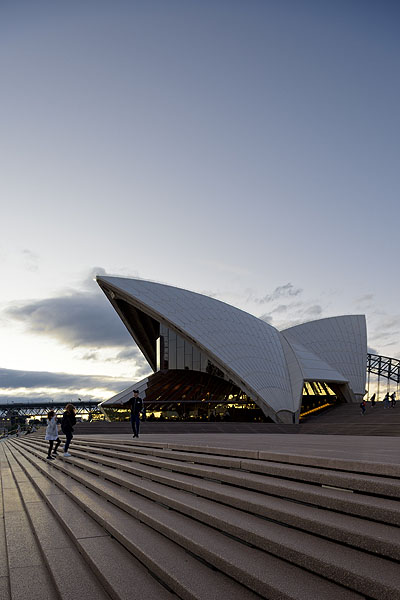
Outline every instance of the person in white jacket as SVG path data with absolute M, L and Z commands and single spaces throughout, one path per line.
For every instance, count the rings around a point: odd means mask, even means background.
M 45 440 L 49 441 L 49 445 L 47 459 L 49 460 L 53 460 L 57 454 L 57 449 L 61 442 L 58 433 L 57 417 L 52 409 L 48 414 L 48 422 L 45 436 Z M 54 440 L 56 443 L 54 450 L 53 449 Z

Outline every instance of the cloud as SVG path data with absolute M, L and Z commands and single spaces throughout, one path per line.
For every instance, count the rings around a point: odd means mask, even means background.
M 319 316 L 322 314 L 322 308 L 320 305 L 316 304 L 313 305 L 308 307 L 309 308 L 304 308 L 303 313 L 305 315 L 309 315 L 314 317 Z
M 356 299 L 356 303 L 359 304 L 369 304 L 373 301 L 374 297 L 374 295 L 372 294 L 366 294 L 362 296 L 357 298 Z
M 400 320 L 400 316 L 393 316 L 382 314 L 380 315 L 376 315 L 377 318 L 370 320 L 372 321 L 369 326 L 369 340 L 373 345 L 378 347 L 379 351 L 377 350 L 372 353 L 395 357 L 399 355 Z M 390 348 L 389 352 L 386 348 Z
M 98 376 L 48 372 L 15 370 L 1 368 L 0 373 L 0 404 L 11 404 L 20 403 L 31 404 L 36 401 L 45 402 L 76 402 L 77 398 L 95 400 L 99 402 L 116 394 L 125 389 L 132 383 L 131 379 L 117 378 L 106 376 Z
M 27 271 L 31 271 L 34 272 L 38 270 L 38 264 L 39 258 L 37 254 L 28 249 L 23 249 L 22 252 L 24 267 Z
M 274 313 L 278 313 L 287 312 L 287 311 L 289 307 L 290 306 L 281 304 L 280 305 L 276 307 L 272 310 L 271 309 L 271 314 Z
M 116 354 L 115 359 L 115 360 L 119 362 L 129 360 L 134 360 L 137 362 L 145 361 L 142 354 L 139 349 L 135 346 L 122 350 Z
M 254 301 L 259 304 L 263 304 L 273 302 L 281 298 L 298 296 L 302 291 L 302 289 L 294 287 L 292 283 L 288 283 L 281 286 L 276 287 L 274 291 L 270 294 L 268 294 L 261 298 L 253 298 L 253 302 Z
M 323 313 L 323 309 L 321 305 L 314 303 L 300 302 L 296 301 L 291 304 L 279 305 L 271 310 L 269 313 L 262 314 L 259 318 L 270 324 L 274 321 L 273 326 L 280 330 L 281 330 L 316 319 L 321 317 Z
M 21 388 L 88 388 L 105 387 L 125 385 L 128 380 L 105 376 L 81 375 L 65 373 L 58 373 L 42 371 L 29 371 L 8 369 L 0 368 L 0 388 L 4 389 Z
M 378 352 L 375 348 L 371 347 L 368 344 L 367 351 L 368 353 L 377 355 L 379 354 Z
M 24 323 L 28 332 L 53 338 L 71 348 L 82 347 L 94 348 L 113 347 L 130 347 L 134 342 L 117 315 L 102 293 L 80 292 L 70 293 L 49 299 L 35 300 L 6 308 L 4 313 L 11 319 Z
M 93 289 L 98 288 L 98 285 L 95 280 L 96 276 L 107 276 L 107 273 L 104 268 L 100 267 L 93 267 L 85 277 L 82 284 L 85 289 L 92 292 L 93 294 Z
M 99 356 L 98 352 L 94 351 L 89 351 L 81 356 L 81 359 L 84 360 L 91 361 L 95 361 L 99 360 Z
M 89 400 L 100 402 L 117 394 L 132 385 L 133 379 L 98 375 L 87 375 L 39 371 L 29 371 L 0 368 L 0 404 L 32 404 L 37 401 L 41 403 L 54 401 L 60 403 L 72 402 L 77 403 L 79 398 L 84 401 Z M 136 371 L 134 381 L 138 382 L 149 374 L 149 367 L 143 363 Z
M 259 317 L 259 318 L 267 323 L 271 325 L 273 320 L 273 318 L 268 314 L 264 314 Z

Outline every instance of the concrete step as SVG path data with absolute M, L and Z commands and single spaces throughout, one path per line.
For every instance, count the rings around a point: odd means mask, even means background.
M 4 597 L 13 600 L 25 600 L 29 598 L 35 600 L 60 600 L 60 596 L 51 572 L 42 553 L 39 545 L 35 537 L 21 499 L 13 472 L 8 463 L 5 451 L 5 445 L 1 444 L 0 451 L 2 455 L 1 470 L 4 516 L 5 548 L 3 566 L 3 580 L 2 585 Z M 23 481 L 22 473 L 16 473 L 19 481 Z
M 3 446 L 0 443 L 0 600 L 11 600 L 10 589 L 10 583 L 7 552 L 5 525 L 5 515 L 3 497 L 2 475 L 5 475 L 9 468 L 4 452 Z
M 88 515 L 68 496 L 58 487 L 36 469 L 19 453 L 12 451 L 16 461 L 27 474 L 31 484 L 28 490 L 31 494 L 26 499 L 28 509 L 31 513 L 32 524 L 41 545 L 45 549 L 49 544 L 64 548 L 64 543 L 67 539 L 86 560 L 80 578 L 78 570 L 74 568 L 76 586 L 80 584 L 81 577 L 89 588 L 86 592 L 82 585 L 71 598 L 104 598 L 98 590 L 99 581 L 107 593 L 105 597 L 121 600 L 129 600 L 132 596 L 132 588 L 142 600 L 152 600 L 156 598 L 163 600 L 171 600 L 175 596 L 169 592 L 153 577 L 149 574 L 148 570 L 107 533 L 101 526 Z M 93 586 L 92 577 L 87 578 L 86 572 L 93 573 L 98 577 Z M 46 525 L 46 531 L 41 531 L 43 521 Z M 51 524 L 51 537 L 47 531 Z
M 221 504 L 248 512 L 290 526 L 378 554 L 400 560 L 400 528 L 369 521 L 367 529 L 365 518 L 356 518 L 340 512 L 335 512 L 283 499 L 269 496 L 248 490 L 236 489 L 231 486 L 211 481 L 201 481 L 191 476 L 173 473 L 167 473 L 161 469 L 139 465 L 129 465 L 124 461 L 110 461 L 92 453 L 75 451 L 73 463 L 83 469 L 139 492 L 144 490 L 143 480 L 137 485 L 124 475 L 124 472 L 164 485 L 195 494 Z M 167 496 L 164 490 L 163 495 L 165 504 Z M 215 510 L 215 506 L 210 506 L 208 511 Z M 224 527 L 222 522 L 218 527 Z
M 318 461 L 321 465 L 326 464 L 328 468 L 314 467 L 316 460 L 311 460 L 311 466 L 292 464 L 270 460 L 234 457 L 205 453 L 180 451 L 168 449 L 160 449 L 152 446 L 136 445 L 125 445 L 122 451 L 129 452 L 130 448 L 134 448 L 137 455 L 141 454 L 155 456 L 205 465 L 224 467 L 256 473 L 262 473 L 295 480 L 312 482 L 321 485 L 326 485 L 359 492 L 366 492 L 377 495 L 400 498 L 400 481 L 398 475 L 398 464 L 387 465 L 387 469 L 394 475 L 388 476 L 373 475 L 358 473 L 353 470 L 346 472 L 343 462 L 347 462 L 347 468 L 350 469 L 350 461 L 341 461 L 342 470 L 329 468 L 330 463 L 329 459 Z M 98 442 L 92 445 L 105 455 L 114 456 L 112 452 Z M 357 463 L 367 461 L 356 461 L 355 468 L 357 470 Z M 88 442 L 79 442 L 83 445 Z M 306 457 L 302 457 L 304 463 Z M 373 463 L 370 468 L 374 468 Z
M 161 481 L 160 477 L 169 482 L 169 485 L 182 487 L 186 490 L 185 475 L 193 476 L 195 481 L 201 480 L 200 484 L 206 491 L 208 482 L 203 480 L 211 480 L 219 484 L 230 484 L 228 488 L 232 495 L 232 490 L 252 490 L 302 503 L 321 507 L 379 522 L 395 525 L 400 525 L 400 505 L 399 501 L 346 491 L 306 483 L 286 480 L 269 476 L 247 473 L 219 467 L 206 467 L 201 465 L 187 464 L 177 461 L 166 460 L 158 457 L 138 457 L 130 453 L 130 460 L 127 460 L 127 452 L 122 453 L 123 459 L 119 458 L 120 454 L 115 453 L 115 457 L 111 458 L 106 457 L 95 448 L 76 446 L 88 452 L 87 458 L 92 461 L 99 461 L 108 466 L 116 466 L 121 470 L 138 474 L 145 465 L 150 477 Z M 190 487 L 193 485 L 191 477 Z M 79 450 L 74 453 L 78 455 Z
M 58 463 L 47 464 L 40 458 L 35 458 L 32 452 L 28 453 L 20 448 L 20 452 L 42 472 L 66 492 L 99 523 L 125 547 L 129 550 L 180 597 L 192 600 L 210 600 L 238 598 L 245 600 L 254 600 L 261 597 L 222 573 L 199 561 L 177 544 L 141 522 L 125 511 L 105 500 L 103 496 L 90 490 L 76 480 L 72 483 L 71 477 L 59 471 L 62 465 Z M 88 481 L 84 479 L 84 483 L 88 486 Z M 163 508 L 151 503 L 156 508 Z M 113 499 L 119 498 L 114 494 Z
M 24 479 L 16 482 L 28 520 L 60 598 L 66 600 L 83 597 L 87 600 L 110 600 L 110 597 L 87 564 L 78 550 L 61 526 L 58 516 L 54 515 L 41 497 L 30 483 L 18 462 L 8 450 L 5 450 L 14 478 L 18 470 Z M 102 540 L 96 540 L 99 544 Z
M 135 464 L 147 465 L 177 473 L 181 473 L 209 479 L 247 489 L 265 493 L 271 496 L 277 496 L 303 503 L 312 504 L 356 516 L 394 525 L 400 525 L 400 503 L 396 500 L 374 496 L 367 492 L 354 494 L 351 490 L 334 489 L 316 484 L 287 480 L 264 474 L 255 474 L 222 467 L 209 467 L 204 465 L 171 460 L 159 457 L 136 454 L 131 446 L 121 447 L 121 452 L 101 447 L 101 443 L 92 448 L 85 443 L 75 443 L 75 453 L 91 450 L 92 460 L 97 460 L 101 456 L 104 465 L 115 466 L 128 472 L 135 472 Z M 44 441 L 38 440 L 39 447 L 45 448 Z
M 366 402 L 366 412 L 363 417 L 358 404 L 341 404 L 323 412 L 318 415 L 309 417 L 302 425 L 302 434 L 308 427 L 330 425 L 334 426 L 349 424 L 364 427 L 371 425 L 385 425 L 400 424 L 400 402 L 394 408 L 385 409 L 382 402 L 377 403 L 373 408 L 369 402 Z
M 196 446 L 192 444 L 186 444 L 172 443 L 164 444 L 152 442 L 141 442 L 129 440 L 111 441 L 106 438 L 99 440 L 89 440 L 81 436 L 75 436 L 74 441 L 94 447 L 116 449 L 123 451 L 129 451 L 133 446 L 138 453 L 143 448 L 169 450 L 180 452 L 188 452 L 203 455 L 213 455 L 233 457 L 243 459 L 256 459 L 286 463 L 293 465 L 302 465 L 325 468 L 369 474 L 384 475 L 391 477 L 400 477 L 400 465 L 393 463 L 384 463 L 377 461 L 371 461 L 337 458 L 320 457 L 311 455 L 301 455 L 261 450 L 249 450 L 234 448 Z
M 166 504 L 185 515 L 180 515 L 180 526 L 171 521 L 171 514 L 165 511 L 155 517 L 153 512 L 142 499 L 135 498 L 135 511 L 139 502 L 140 518 L 172 539 L 179 539 L 181 544 L 185 546 L 188 542 L 186 531 L 190 530 L 190 521 L 186 518 L 186 514 L 198 520 L 196 531 L 199 531 L 199 522 L 209 523 L 217 529 L 253 545 L 282 559 L 289 559 L 300 567 L 309 569 L 315 573 L 347 586 L 362 594 L 372 594 L 377 598 L 400 598 L 400 572 L 397 577 L 393 570 L 393 562 L 315 536 L 274 523 L 210 501 L 196 497 L 180 490 L 172 490 L 153 482 L 144 482 L 141 478 L 130 475 L 123 477 L 112 473 L 116 469 L 97 468 L 98 474 L 125 486 L 136 493 L 147 496 L 156 502 Z M 108 481 L 104 483 L 100 477 L 82 473 L 82 469 L 97 469 L 88 462 L 68 458 L 68 466 L 57 462 L 56 467 L 100 493 L 111 502 L 115 502 L 116 493 Z M 125 501 L 123 491 L 118 489 L 118 505 L 129 511 L 129 491 Z M 201 556 L 205 551 L 198 539 L 196 544 L 191 531 L 191 550 Z M 213 540 L 213 547 L 219 547 L 217 542 L 208 531 L 207 538 Z M 386 533 L 386 541 L 390 545 L 389 537 Z M 38 456 L 42 456 L 39 452 L 33 451 Z
M 84 472 L 74 466 L 60 461 L 51 466 L 64 472 L 105 498 L 152 527 L 155 530 L 174 540 L 194 554 L 246 584 L 264 597 L 271 598 L 336 598 L 359 597 L 361 596 L 343 588 L 258 550 L 250 548 L 206 525 L 142 497 L 127 490 L 116 488 L 115 484 Z M 31 453 L 30 460 L 35 460 L 32 454 L 41 455 L 36 451 Z M 210 515 L 206 514 L 204 520 L 206 522 Z M 93 507 L 94 497 L 89 506 Z M 162 493 L 158 500 L 163 501 Z M 279 590 L 274 588 L 279 585 Z M 176 490 L 172 491 L 182 494 Z

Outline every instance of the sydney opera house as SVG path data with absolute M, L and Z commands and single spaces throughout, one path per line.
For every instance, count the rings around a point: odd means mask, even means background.
M 281 423 L 298 423 L 301 415 L 334 402 L 359 402 L 365 393 L 367 350 L 366 324 L 364 315 L 339 316 L 312 321 L 280 331 L 259 318 L 218 300 L 195 292 L 145 280 L 103 276 L 98 276 L 97 281 L 148 362 L 154 373 L 103 403 L 103 408 L 119 408 L 130 396 L 133 388 L 137 387 L 149 410 L 173 409 L 184 418 L 194 406 L 199 414 L 216 414 L 215 409 L 222 406 L 252 406 L 266 420 Z

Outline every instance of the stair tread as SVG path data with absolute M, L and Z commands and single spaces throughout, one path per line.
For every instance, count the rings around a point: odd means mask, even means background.
M 8 575 L 6 576 L 1 576 L 0 574 L 0 600 L 11 600 L 10 592 L 9 579 Z
M 306 479 L 318 483 L 362 491 L 367 491 L 396 497 L 400 497 L 400 483 L 398 479 L 385 476 L 362 473 L 347 472 L 343 470 L 325 468 L 300 464 L 287 464 L 283 462 L 277 462 L 270 460 L 264 460 L 232 458 L 193 452 L 180 452 L 175 450 L 150 448 L 144 446 L 134 445 L 129 447 L 129 451 L 136 450 L 134 453 L 173 459 L 182 461 L 197 462 L 201 464 L 232 468 L 256 473 L 277 474 L 290 478 Z M 107 452 L 106 448 L 101 451 Z
M 57 480 L 59 485 L 68 487 L 68 493 L 73 494 L 77 502 L 108 531 L 143 562 L 171 588 L 178 594 L 183 590 L 188 591 L 195 598 L 207 600 L 217 600 L 230 599 L 236 595 L 244 600 L 254 600 L 259 596 L 221 573 L 210 569 L 194 558 L 179 546 L 132 517 L 91 490 L 76 482 L 72 485 L 69 477 L 62 473 L 58 473 L 54 465 L 44 464 L 42 468 L 53 480 Z
M 224 503 L 236 509 L 240 509 L 284 523 L 288 525 L 357 546 L 373 552 L 381 552 L 400 560 L 400 528 L 378 523 L 368 522 L 368 529 L 364 519 L 330 511 L 317 507 L 313 507 L 280 498 L 272 497 L 256 492 L 235 488 L 221 483 L 206 481 L 199 481 L 189 476 L 157 472 L 150 467 L 129 467 L 125 464 L 120 464 L 121 469 L 130 469 L 130 473 L 137 476 L 146 477 L 151 481 L 177 488 L 185 493 L 190 492 L 207 498 L 211 501 L 216 501 Z M 124 476 L 124 471 L 116 471 L 108 467 L 100 460 L 101 467 L 96 468 L 84 461 L 75 458 L 73 462 L 104 477 L 107 473 L 119 483 L 123 484 L 130 479 Z M 89 453 L 86 455 L 92 462 L 96 456 Z M 210 503 L 210 509 L 215 506 Z
M 346 490 L 324 488 L 317 484 L 280 478 L 266 473 L 254 473 L 242 472 L 222 467 L 208 467 L 196 464 L 187 464 L 183 462 L 159 457 L 149 457 L 132 455 L 111 452 L 110 457 L 108 451 L 98 452 L 92 449 L 91 454 L 96 453 L 102 456 L 108 456 L 110 460 L 109 465 L 114 462 L 122 468 L 126 465 L 128 460 L 171 470 L 178 472 L 215 479 L 219 481 L 244 487 L 269 494 L 286 497 L 292 499 L 350 513 L 367 518 L 400 526 L 400 505 L 398 500 L 367 495 L 368 490 L 355 494 L 351 494 Z M 79 447 L 75 449 L 75 453 L 79 454 Z M 88 452 L 86 445 L 84 451 Z
M 220 512 L 219 525 L 228 523 L 231 529 L 227 531 L 233 534 L 243 531 L 251 532 L 251 542 L 257 537 L 258 547 L 283 559 L 292 561 L 300 567 L 307 568 L 319 575 L 325 576 L 334 581 L 345 584 L 346 581 L 350 581 L 359 592 L 366 593 L 371 586 L 381 595 L 389 590 L 392 598 L 396 598 L 397 590 L 400 590 L 400 577 L 393 573 L 393 563 L 377 557 L 315 537 L 310 534 L 294 530 L 275 523 L 263 521 L 246 514 L 235 515 L 235 509 L 214 506 L 204 499 L 196 498 L 197 505 L 203 504 L 203 514 L 210 519 Z M 114 494 L 110 487 L 110 482 L 99 479 L 96 475 L 80 475 L 70 458 L 67 466 L 59 466 L 75 477 L 93 485 L 100 490 L 112 501 Z M 159 489 L 159 500 L 166 502 L 167 494 L 174 496 L 185 494 L 179 490 L 164 491 Z M 141 506 L 140 510 L 144 513 L 148 510 L 143 498 L 135 499 L 135 504 Z M 190 520 L 181 516 L 181 528 L 187 531 L 190 527 Z M 145 483 L 138 478 L 138 489 L 144 489 Z M 119 499 L 124 498 L 124 493 L 122 489 L 118 493 Z M 171 519 L 170 514 L 165 514 L 164 523 Z M 128 491 L 125 496 L 131 496 Z
M 2 471 L 3 495 L 6 491 L 8 496 L 4 498 L 4 529 L 5 535 L 9 593 L 12 600 L 24 600 L 28 597 L 33 600 L 45 599 L 52 600 L 58 596 L 56 590 L 34 535 L 9 466 L 5 466 L 5 460 L 2 464 Z M 3 588 L 7 594 L 7 587 L 3 582 Z M 4 488 L 5 479 L 7 488 Z M 1 451 L 5 452 L 3 447 Z
M 64 589 L 62 597 L 93 599 L 109 598 L 91 573 L 87 577 L 87 569 L 66 531 L 78 541 L 78 550 L 83 553 L 98 577 L 114 597 L 117 593 L 120 600 L 131 598 L 131 592 L 133 588 L 142 600 L 170 600 L 174 597 L 155 580 L 141 564 L 88 515 L 70 498 L 63 493 L 47 495 L 46 500 L 49 506 L 41 502 L 29 507 L 31 519 L 42 549 L 49 550 L 47 559 L 58 574 L 57 565 L 67 563 L 70 576 L 62 570 L 62 577 L 69 576 L 70 596 L 66 596 Z M 76 560 L 78 554 L 81 562 Z M 37 478 L 35 484 L 40 485 Z M 83 580 L 85 585 L 80 585 Z
M 27 517 L 27 528 L 31 531 L 32 526 L 35 536 L 35 541 L 39 546 L 42 554 L 45 558 L 45 562 L 50 571 L 62 600 L 74 600 L 78 597 L 83 597 L 87 600 L 110 600 L 108 596 L 91 571 L 87 569 L 87 565 L 71 540 L 61 526 L 59 521 L 41 498 L 34 502 L 27 502 L 24 507 Z M 27 564 L 25 551 L 22 555 L 19 547 L 19 561 Z M 18 518 L 21 524 L 21 515 L 17 514 Z M 26 527 L 22 534 L 26 537 Z M 31 546 L 25 549 L 31 552 Z
M 373 598 L 377 600 L 400 600 L 400 575 L 397 566 L 400 556 L 400 483 L 392 465 L 381 470 L 380 463 L 346 460 L 328 460 L 305 454 L 297 458 L 293 454 L 255 451 L 244 452 L 239 449 L 227 456 L 229 448 L 204 447 L 185 443 L 156 444 L 139 441 L 117 442 L 89 441 L 75 438 L 71 458 L 48 463 L 44 459 L 46 444 L 39 438 L 7 441 L 37 487 L 44 478 L 43 494 L 52 510 L 68 512 L 68 502 L 72 502 L 87 513 L 107 535 L 79 535 L 79 518 L 69 533 L 77 539 L 85 557 L 84 543 L 92 553 L 98 540 L 105 547 L 114 543 L 138 557 L 143 564 L 178 595 L 201 599 L 234 597 L 239 589 L 241 598 L 267 597 L 271 600 L 287 598 Z M 31 491 L 17 460 L 9 460 L 26 504 L 37 505 L 37 498 Z M 12 488 L 8 485 L 10 473 L 5 472 L 5 513 L 11 519 Z M 174 563 L 185 558 L 196 566 L 178 573 L 169 554 L 174 555 Z M 61 489 L 69 500 L 64 503 L 55 488 Z M 213 595 L 204 593 L 205 579 Z M 189 574 L 199 570 L 196 581 Z M 32 508 L 33 519 L 41 516 Z M 218 585 L 211 585 L 210 577 L 216 580 Z M 40 478 L 31 468 L 32 463 Z

